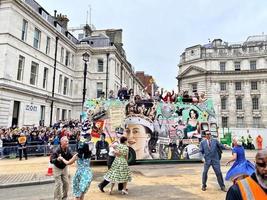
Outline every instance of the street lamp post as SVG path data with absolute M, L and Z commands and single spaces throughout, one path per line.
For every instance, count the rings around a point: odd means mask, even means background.
M 86 52 L 81 56 L 83 56 L 84 66 L 84 77 L 83 92 L 82 107 L 82 112 L 84 111 L 84 107 L 86 92 L 86 84 L 87 68 L 87 63 L 89 60 L 90 55 Z

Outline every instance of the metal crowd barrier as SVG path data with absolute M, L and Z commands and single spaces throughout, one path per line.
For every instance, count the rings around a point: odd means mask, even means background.
M 47 156 L 51 154 L 55 148 L 57 148 L 58 145 L 29 145 L 25 148 L 27 148 L 27 155 L 30 156 Z M 0 149 L 0 157 L 1 159 L 6 158 L 15 158 L 19 156 L 18 150 L 18 146 L 5 146 L 1 148 Z M 76 144 L 69 144 L 70 149 L 74 152 L 76 151 Z

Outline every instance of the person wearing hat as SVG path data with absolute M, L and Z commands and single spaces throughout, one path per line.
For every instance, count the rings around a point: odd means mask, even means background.
M 128 146 L 135 150 L 136 155 L 136 159 L 151 159 L 155 157 L 156 149 L 156 145 L 158 137 L 157 133 L 154 130 L 153 122 L 147 117 L 137 114 L 133 114 L 135 115 L 129 115 L 125 120 L 125 135 L 128 139 Z
M 18 146 L 19 156 L 19 160 L 22 160 L 22 151 L 23 153 L 26 161 L 27 159 L 27 138 L 24 133 L 21 132 L 19 137 L 18 138 Z
M 234 147 L 232 150 L 232 155 L 233 155 L 232 159 L 227 162 L 226 165 L 229 165 L 233 160 L 234 162 L 232 166 L 228 171 L 226 175 L 226 180 L 232 180 L 234 184 L 237 180 L 238 180 L 251 175 L 255 170 L 255 168 L 253 164 L 245 158 L 245 151 L 243 146 L 242 145 L 242 141 L 237 137 L 236 136 L 233 140 L 233 143 Z

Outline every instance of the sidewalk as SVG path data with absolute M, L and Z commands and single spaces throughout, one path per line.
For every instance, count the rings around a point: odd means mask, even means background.
M 46 176 L 47 171 L 48 167 L 48 163 L 49 157 L 29 157 L 29 160 L 24 160 L 20 161 L 17 159 L 5 159 L 0 161 L 0 188 L 4 188 L 22 186 L 32 185 L 43 184 L 51 183 L 55 182 L 53 176 Z

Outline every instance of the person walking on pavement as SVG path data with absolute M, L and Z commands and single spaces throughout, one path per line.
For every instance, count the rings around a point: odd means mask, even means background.
M 60 157 L 64 158 L 67 161 L 71 159 L 72 159 L 73 155 L 70 149 L 69 148 L 69 141 L 67 137 L 63 136 L 60 141 L 60 145 L 59 146 L 53 153 L 51 157 L 51 163 L 54 164 L 54 173 L 55 183 L 54 196 L 54 200 L 65 200 L 68 198 L 69 182 L 68 166 L 62 161 Z
M 127 182 L 131 181 L 131 172 L 127 163 L 129 150 L 128 146 L 126 145 L 127 141 L 127 138 L 123 136 L 120 139 L 120 145 L 119 143 L 115 149 L 115 151 L 116 157 L 111 167 L 105 175 L 104 178 L 108 181 L 112 183 L 110 193 L 111 195 L 113 192 L 113 190 L 115 183 L 123 183 L 122 195 L 123 194 L 128 194 L 127 189 L 126 191 Z
M 259 134 L 256 139 L 257 144 L 257 148 L 258 150 L 262 150 L 262 147 L 263 139 L 260 134 Z
M 108 169 L 110 169 L 114 160 L 115 160 L 115 149 L 119 143 L 119 141 L 122 136 L 124 132 L 124 129 L 120 127 L 117 127 L 115 130 L 116 135 L 117 139 L 115 139 L 109 147 L 109 154 L 107 159 L 107 163 Z M 105 192 L 104 189 L 109 183 L 109 181 L 105 179 L 98 185 L 98 186 L 101 192 Z M 120 192 L 123 188 L 123 185 L 124 184 L 120 183 L 118 185 L 118 189 Z
M 18 146 L 19 156 L 19 160 L 22 160 L 22 151 L 23 153 L 26 161 L 27 159 L 27 138 L 24 133 L 20 133 L 20 136 L 18 138 Z
M 263 149 L 265 150 L 260 150 L 256 155 L 256 168 L 254 173 L 250 176 L 244 179 L 237 181 L 237 183 L 231 186 L 228 191 L 226 196 L 226 200 L 263 200 L 267 199 L 267 149 Z
M 206 182 L 207 182 L 208 175 L 208 171 L 210 167 L 211 165 L 216 175 L 217 179 L 218 182 L 222 191 L 226 192 L 226 190 L 222 174 L 220 166 L 220 160 L 219 155 L 222 149 L 225 149 L 226 147 L 219 143 L 218 140 L 211 138 L 211 133 L 208 131 L 206 131 L 205 134 L 206 135 L 206 139 L 202 140 L 200 144 L 200 152 L 204 157 L 205 162 L 204 163 L 204 168 L 202 176 L 202 190 L 205 191 L 206 191 L 207 186 Z

